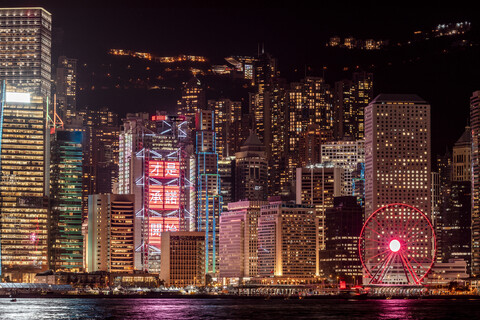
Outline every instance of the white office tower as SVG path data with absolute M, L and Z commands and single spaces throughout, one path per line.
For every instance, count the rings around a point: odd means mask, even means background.
M 430 105 L 417 95 L 407 94 L 379 94 L 365 109 L 365 220 L 369 217 L 374 211 L 389 204 L 402 203 L 418 208 L 431 220 L 431 184 Z M 432 233 L 419 230 L 418 225 L 406 210 L 399 208 L 393 208 L 391 213 L 376 219 L 381 235 L 375 235 L 373 230 L 366 230 L 366 237 L 371 239 L 388 235 L 405 243 L 414 243 L 417 254 L 414 258 L 421 263 L 423 258 L 431 256 L 434 242 Z M 381 252 L 389 249 L 379 243 L 366 251 L 364 258 L 367 264 L 383 263 L 374 256 Z M 391 280 L 399 283 L 399 278 L 392 275 Z

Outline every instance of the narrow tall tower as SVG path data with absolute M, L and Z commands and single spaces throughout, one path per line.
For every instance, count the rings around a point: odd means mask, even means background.
M 43 97 L 23 92 L 15 92 L 13 88 L 2 86 L 0 118 L 0 166 L 1 170 L 0 189 L 0 209 L 1 261 L 2 276 L 9 277 L 12 282 L 32 282 L 36 273 L 47 269 L 47 222 L 48 208 L 46 198 L 48 190 L 47 177 L 48 159 L 47 155 L 46 110 Z
M 196 166 L 196 207 L 197 231 L 205 232 L 205 271 L 208 275 L 217 273 L 219 238 L 219 219 L 221 212 L 223 200 L 220 193 L 221 180 L 218 171 L 218 155 L 216 149 L 216 136 L 214 124 L 214 111 L 201 110 L 196 113 L 195 128 L 195 144 Z
M 471 99 L 470 100 L 470 112 L 472 152 L 471 151 L 472 167 L 472 209 L 471 213 L 472 217 L 472 274 L 474 276 L 480 274 L 480 90 L 473 92 Z

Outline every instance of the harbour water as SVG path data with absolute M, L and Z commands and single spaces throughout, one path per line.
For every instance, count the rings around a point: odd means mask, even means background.
M 395 299 L 379 300 L 315 299 L 292 300 L 274 299 L 269 300 L 257 299 L 108 299 L 83 299 L 21 298 L 14 302 L 7 298 L 1 298 L 0 303 L 0 319 L 33 319 L 37 320 L 72 319 L 247 319 L 360 319 L 364 320 L 379 319 L 480 319 L 480 300 L 466 299 L 450 300 Z

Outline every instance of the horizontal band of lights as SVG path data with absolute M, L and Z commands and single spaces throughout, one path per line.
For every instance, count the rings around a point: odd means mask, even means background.
M 150 185 L 149 192 L 149 208 L 154 210 L 175 209 L 179 209 L 180 193 L 180 186 L 170 186 Z
M 6 92 L 5 95 L 5 102 L 10 103 L 31 103 L 31 98 L 30 93 L 7 92 Z
M 164 178 L 165 179 L 169 179 L 178 178 L 180 175 L 180 163 L 177 161 L 150 161 L 148 164 L 149 177 L 154 178 L 160 179 Z
M 152 121 L 164 121 L 168 120 L 175 121 L 184 121 L 186 120 L 186 116 L 182 115 L 175 116 L 173 115 L 168 116 L 166 115 L 153 115 L 151 118 Z
M 180 219 L 177 217 L 150 217 L 148 222 L 149 226 L 149 245 L 154 246 L 161 250 L 161 233 L 171 231 L 169 232 L 174 232 L 179 231 L 180 227 Z

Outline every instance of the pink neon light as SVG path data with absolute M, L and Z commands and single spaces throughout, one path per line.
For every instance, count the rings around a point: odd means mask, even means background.
M 365 278 L 372 278 L 371 283 L 383 283 L 383 278 L 386 273 L 385 271 L 394 261 L 399 256 L 400 263 L 403 267 L 407 275 L 407 283 L 420 284 L 430 271 L 433 265 L 435 254 L 437 249 L 435 233 L 432 225 L 428 217 L 422 212 L 416 208 L 410 205 L 402 203 L 393 203 L 378 209 L 370 215 L 363 225 L 358 242 L 358 249 L 361 263 L 365 271 Z M 398 224 L 398 219 L 392 219 L 388 228 L 398 230 L 396 239 L 392 239 L 382 232 L 380 232 L 385 227 L 377 221 L 377 216 L 383 217 L 386 211 L 395 208 L 403 210 L 408 210 L 417 216 L 415 223 L 411 222 L 411 217 L 407 216 L 407 222 Z M 417 228 L 421 223 L 424 232 L 431 234 L 433 246 L 432 257 L 428 256 L 424 257 L 429 262 L 421 262 L 414 259 L 416 252 L 411 247 L 419 236 Z M 365 255 L 368 250 L 377 250 L 381 251 L 382 246 L 388 247 L 386 251 L 380 252 L 373 257 L 366 258 Z M 375 264 L 374 267 L 366 265 L 367 260 Z M 373 234 L 366 236 L 367 230 Z M 375 263 L 374 260 L 378 257 L 379 261 Z

